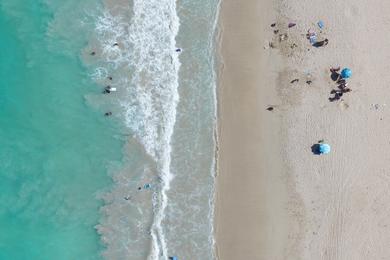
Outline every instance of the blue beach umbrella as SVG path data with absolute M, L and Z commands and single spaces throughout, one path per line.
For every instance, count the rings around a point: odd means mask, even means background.
M 319 143 L 318 152 L 321 154 L 326 154 L 330 153 L 331 149 L 330 145 L 328 144 L 321 143 L 320 145 Z
M 348 68 L 344 68 L 341 72 L 341 77 L 345 79 L 348 78 L 350 78 L 352 75 L 352 71 Z

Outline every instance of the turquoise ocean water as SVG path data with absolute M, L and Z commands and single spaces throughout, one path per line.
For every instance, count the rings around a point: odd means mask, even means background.
M 108 166 L 113 162 L 121 160 L 122 141 L 113 137 L 116 131 L 114 122 L 103 117 L 101 112 L 87 106 L 84 97 L 87 93 L 100 91 L 89 78 L 86 70 L 80 62 L 80 52 L 86 41 L 86 35 L 72 31 L 72 23 L 80 23 L 80 13 L 74 12 L 67 13 L 67 6 L 78 7 L 77 1 L 51 1 L 50 5 L 42 1 L 0 0 L 0 7 L 0 189 L 0 260 L 35 259 L 97 259 L 102 248 L 94 227 L 98 223 L 100 207 L 102 203 L 96 196 L 110 185 L 111 179 L 107 174 Z M 67 30 L 56 28 L 57 24 L 67 24 Z
M 213 217 L 216 101 L 214 60 L 215 52 L 215 30 L 219 1 L 212 0 L 0 0 L 0 260 L 17 259 L 96 259 L 167 260 L 171 255 L 182 259 L 214 259 Z M 108 85 L 117 88 L 117 92 L 103 96 L 102 89 Z M 112 117 L 103 117 L 106 111 L 112 111 Z

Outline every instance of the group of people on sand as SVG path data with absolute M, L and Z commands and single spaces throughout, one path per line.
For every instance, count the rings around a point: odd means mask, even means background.
M 331 92 L 331 94 L 335 95 L 333 97 L 329 97 L 329 101 L 333 102 L 334 101 L 340 100 L 343 95 L 347 93 L 353 91 L 349 88 L 348 87 L 348 83 L 345 77 L 344 79 L 340 73 L 339 74 L 340 68 L 341 67 L 333 68 L 333 66 L 330 70 L 331 74 L 331 78 L 335 81 L 337 85 L 337 89 L 333 89 Z
M 309 29 L 306 35 L 307 38 L 310 42 L 313 47 L 322 47 L 328 45 L 329 41 L 327 38 L 324 39 L 320 41 L 317 40 L 317 34 L 313 31 L 310 29 Z

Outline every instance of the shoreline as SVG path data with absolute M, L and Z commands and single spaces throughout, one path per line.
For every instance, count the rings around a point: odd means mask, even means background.
M 248 1 L 239 4 L 231 0 L 223 0 L 221 4 L 219 25 L 218 50 L 219 67 L 218 72 L 218 133 L 215 225 L 216 253 L 218 259 L 283 259 L 287 250 L 284 245 L 291 243 L 287 238 L 293 223 L 286 208 L 289 201 L 288 192 L 291 180 L 284 176 L 286 171 L 281 149 L 284 138 L 282 131 L 282 119 L 278 112 L 270 112 L 266 110 L 267 106 L 280 104 L 276 86 L 278 75 L 277 71 L 282 67 L 282 61 L 277 54 L 270 54 L 264 51 L 264 45 L 270 37 L 267 31 L 272 20 L 276 15 L 275 1 Z

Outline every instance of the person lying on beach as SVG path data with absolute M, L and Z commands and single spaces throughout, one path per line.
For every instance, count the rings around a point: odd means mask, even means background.
M 337 84 L 347 84 L 346 80 L 344 79 L 339 79 L 337 82 Z
M 330 97 L 329 100 L 331 102 L 338 100 L 343 96 L 343 92 L 339 90 L 333 90 L 332 89 L 331 94 L 334 94 L 334 97 Z
M 352 91 L 352 89 L 348 88 L 344 88 L 340 91 L 343 93 L 347 93 Z
M 348 84 L 349 83 L 342 83 L 344 84 L 339 84 L 338 86 L 339 90 L 340 88 L 341 90 L 346 88 Z
M 348 82 L 345 82 L 341 83 L 337 83 L 339 84 L 338 87 L 338 88 L 342 89 L 340 88 L 344 88 L 348 86 Z
M 288 28 L 292 28 L 292 27 L 296 26 L 296 23 L 291 22 L 288 24 Z
M 309 39 L 316 36 L 316 33 L 314 32 L 310 29 L 308 30 L 306 35 L 307 39 Z
M 331 94 L 338 94 L 342 96 L 344 93 L 347 93 L 352 91 L 352 89 L 348 88 L 342 88 L 344 89 L 337 90 L 333 90 L 332 89 Z
M 331 67 L 330 70 L 330 72 L 334 73 L 332 72 L 336 72 L 340 71 L 341 67 L 335 67 L 337 68 Z
M 319 48 L 318 47 L 326 46 L 328 43 L 328 39 L 324 39 L 326 40 L 315 42 L 312 46 Z
M 334 97 L 330 97 L 329 100 L 330 102 L 334 102 L 335 101 L 340 100 L 340 99 L 342 95 L 338 94 L 334 94 L 336 95 Z

